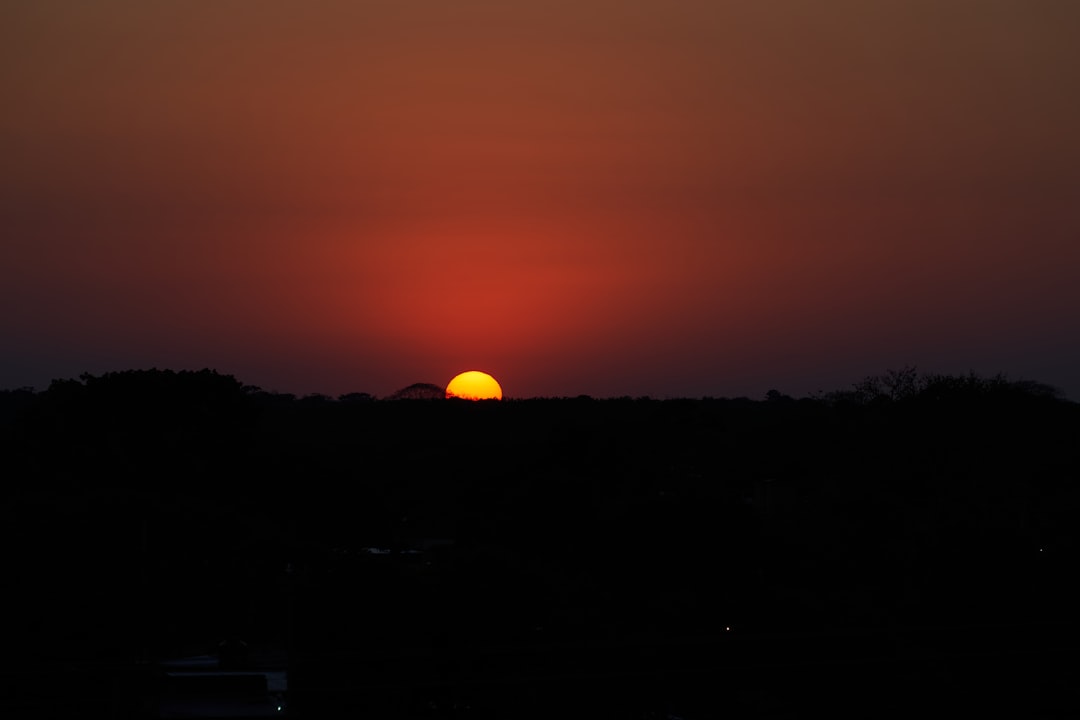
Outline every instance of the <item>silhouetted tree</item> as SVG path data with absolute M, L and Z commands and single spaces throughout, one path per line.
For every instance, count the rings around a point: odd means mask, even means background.
M 387 399 L 392 400 L 408 400 L 419 399 L 423 400 L 446 399 L 446 393 L 445 389 L 437 385 L 429 383 L 415 383 L 399 390 L 390 395 Z

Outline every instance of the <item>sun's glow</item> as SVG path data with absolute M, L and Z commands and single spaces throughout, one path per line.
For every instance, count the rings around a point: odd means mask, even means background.
M 478 371 L 468 371 L 459 374 L 452 379 L 446 388 L 447 398 L 458 398 L 472 400 L 495 399 L 502 400 L 502 390 L 500 385 L 491 375 Z

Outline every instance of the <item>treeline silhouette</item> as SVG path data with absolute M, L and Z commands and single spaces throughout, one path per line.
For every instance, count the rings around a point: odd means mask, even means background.
M 839 391 L 798 399 L 771 390 L 764 399 L 542 398 L 477 402 L 429 399 L 421 383 L 382 400 L 365 393 L 301 397 L 264 391 L 217 372 L 127 371 L 54 382 L 46 391 L 11 390 L 0 393 L 7 598 L 14 638 L 9 647 L 29 658 L 145 658 L 206 650 L 227 636 L 288 648 L 296 657 L 420 648 L 458 652 L 465 648 L 618 646 L 753 634 L 1074 622 L 1076 591 L 1080 407 L 1043 384 L 996 377 L 928 375 L 903 367 Z

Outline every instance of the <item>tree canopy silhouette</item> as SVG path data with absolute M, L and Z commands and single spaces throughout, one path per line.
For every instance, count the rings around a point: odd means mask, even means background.
M 430 383 L 414 383 L 391 394 L 387 399 L 392 400 L 409 400 L 418 399 L 423 400 L 446 399 L 446 392 L 443 387 Z

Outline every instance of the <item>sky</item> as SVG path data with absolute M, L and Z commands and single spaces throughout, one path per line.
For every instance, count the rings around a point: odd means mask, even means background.
M 386 395 L 415 382 L 445 382 L 472 368 L 494 374 L 507 396 L 761 397 L 771 388 L 796 396 L 847 388 L 866 376 L 911 365 L 924 372 L 997 374 L 1047 383 L 1080 400 L 1080 5 L 1072 0 L 459 0 L 154 0 L 0 1 L 0 388 L 47 387 L 52 379 L 141 368 L 212 369 L 275 392 Z

